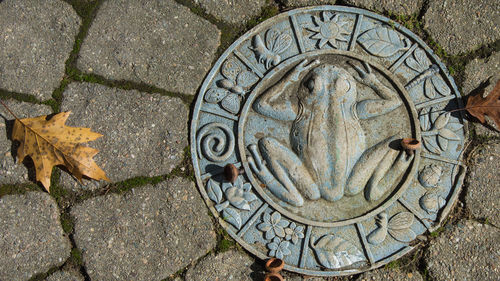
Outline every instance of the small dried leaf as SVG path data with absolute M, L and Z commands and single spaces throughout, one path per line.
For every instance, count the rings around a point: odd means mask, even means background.
M 499 129 L 500 127 L 500 80 L 498 80 L 493 90 L 484 98 L 483 97 L 481 92 L 473 96 L 469 96 L 465 109 L 473 116 L 477 118 L 481 123 L 485 123 L 485 115 L 489 116 L 496 124 Z

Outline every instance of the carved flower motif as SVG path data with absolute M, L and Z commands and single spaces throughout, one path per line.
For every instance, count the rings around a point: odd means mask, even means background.
M 292 244 L 297 244 L 299 238 L 304 238 L 303 230 L 304 230 L 303 226 L 297 226 L 294 221 L 289 225 L 289 227 L 285 229 L 286 239 L 286 240 L 290 240 L 294 243 Z
M 242 210 L 250 210 L 250 205 L 248 204 L 258 198 L 251 192 L 250 192 L 252 187 L 250 183 L 243 183 L 241 177 L 238 177 L 234 184 L 232 184 L 229 182 L 224 182 L 222 188 L 225 194 L 228 201 L 235 207 Z
M 290 246 L 290 242 L 286 241 L 282 241 L 279 237 L 275 237 L 271 243 L 267 244 L 267 246 L 270 250 L 269 255 L 281 259 L 283 259 L 284 256 L 289 255 L 291 254 L 291 250 L 287 248 Z
M 346 42 L 348 41 L 344 36 L 350 33 L 343 28 L 348 23 L 346 22 L 339 21 L 339 14 L 333 15 L 329 12 L 322 11 L 321 15 L 321 19 L 315 15 L 313 18 L 316 26 L 306 28 L 316 33 L 309 38 L 313 39 L 317 39 L 318 48 L 322 48 L 325 44 L 329 44 L 333 47 L 338 49 L 337 41 L 342 41 Z
M 285 220 L 281 220 L 281 214 L 278 212 L 274 212 L 271 216 L 269 213 L 265 213 L 263 218 L 264 222 L 258 225 L 258 229 L 264 232 L 265 232 L 265 236 L 266 240 L 270 240 L 276 237 L 277 236 L 283 238 L 286 236 L 284 228 L 288 226 L 289 222 Z
M 440 155 L 447 150 L 450 141 L 461 141 L 460 137 L 455 132 L 461 129 L 463 126 L 462 124 L 450 122 L 450 113 L 439 114 L 439 110 L 435 110 L 431 107 L 429 108 L 425 108 L 420 111 L 419 118 L 420 124 L 422 131 L 422 140 L 425 147 L 428 150 L 432 153 Z

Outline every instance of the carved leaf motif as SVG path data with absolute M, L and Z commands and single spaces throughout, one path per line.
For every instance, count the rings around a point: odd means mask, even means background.
M 448 144 L 448 140 L 440 135 L 438 135 L 437 138 L 437 142 L 441 150 L 444 151 L 447 149 Z
M 435 136 L 426 136 L 422 138 L 424 146 L 426 149 L 435 154 L 441 154 L 442 152 L 437 143 Z
M 420 111 L 419 120 L 422 131 L 426 131 L 430 130 L 431 126 L 429 115 L 429 108 L 424 108 Z
M 241 218 L 238 212 L 235 210 L 229 207 L 223 210 L 223 219 L 230 223 L 238 229 L 242 228 L 241 227 Z
M 414 216 L 412 213 L 408 212 L 400 212 L 392 217 L 389 222 L 389 229 L 404 229 L 408 228 L 412 225 L 414 220 Z
M 241 102 L 239 97 L 235 94 L 233 94 L 231 93 L 222 100 L 221 105 L 223 108 L 230 112 L 234 114 L 236 114 L 239 112 L 241 104 L 240 106 L 240 104 Z
M 460 140 L 460 139 L 454 132 L 449 129 L 445 128 L 443 128 L 439 130 L 439 136 L 440 136 L 448 140 Z
M 445 127 L 448 122 L 450 118 L 450 114 L 448 113 L 444 113 L 446 114 L 442 114 L 435 120 L 434 125 L 434 129 L 440 130 L 441 129 Z
M 384 27 L 378 27 L 367 31 L 359 36 L 358 40 L 360 43 L 370 54 L 382 57 L 387 57 L 391 56 L 397 52 L 401 50 L 407 49 L 409 44 L 405 44 L 399 37 L 398 33 L 392 29 Z
M 314 242 L 315 238 L 311 236 L 311 248 L 313 249 L 318 260 L 321 265 L 327 268 L 333 269 L 345 267 L 353 264 L 357 262 L 364 261 L 365 259 L 364 255 L 360 251 L 359 249 L 349 242 L 339 237 L 333 236 L 335 235 L 328 234 L 319 239 L 319 240 L 315 245 Z
M 401 242 L 406 243 L 413 241 L 416 237 L 416 235 L 412 230 L 408 228 L 409 229 L 389 229 L 389 234 L 396 240 Z
M 222 199 L 222 191 L 220 185 L 215 182 L 214 180 L 210 179 L 209 180 L 207 184 L 207 194 L 210 199 L 218 204 L 221 203 Z

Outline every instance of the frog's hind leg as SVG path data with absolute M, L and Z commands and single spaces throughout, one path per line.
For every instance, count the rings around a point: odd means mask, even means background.
M 267 165 L 264 165 L 262 161 L 255 145 L 250 145 L 249 149 L 253 157 L 249 157 L 249 164 L 262 182 L 266 185 L 273 194 L 282 200 L 296 206 L 303 206 L 303 199 L 301 193 L 307 198 L 311 200 L 315 200 L 320 198 L 319 190 L 302 161 L 298 157 L 295 153 L 283 145 L 278 141 L 270 137 L 266 137 L 259 140 L 259 149 Z
M 346 196 L 352 196 L 357 194 L 364 189 L 366 199 L 370 201 L 379 199 L 396 181 L 407 168 L 414 156 L 407 157 L 405 152 L 399 152 L 389 147 L 389 143 L 397 139 L 395 135 L 381 142 L 364 152 L 354 167 L 347 182 L 346 191 Z M 398 158 L 398 152 L 400 153 Z

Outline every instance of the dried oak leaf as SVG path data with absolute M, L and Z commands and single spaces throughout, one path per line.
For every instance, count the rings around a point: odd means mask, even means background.
M 498 80 L 493 90 L 484 98 L 481 93 L 469 97 L 465 109 L 472 115 L 478 119 L 481 123 L 485 123 L 485 115 L 491 118 L 496 124 L 499 129 L 500 127 L 500 80 Z
M 109 180 L 102 169 L 96 164 L 92 158 L 98 153 L 97 149 L 81 145 L 79 144 L 92 141 L 102 136 L 101 134 L 93 132 L 88 128 L 71 127 L 64 125 L 71 112 L 63 112 L 55 115 L 47 121 L 47 116 L 41 116 L 32 118 L 18 119 L 16 117 L 12 133 L 12 139 L 21 142 L 17 152 L 18 161 L 21 163 L 26 156 L 30 156 L 34 163 L 36 171 L 36 179 L 41 182 L 47 191 L 49 191 L 50 183 L 50 178 L 53 166 L 60 165 L 64 165 L 77 179 L 81 181 L 83 175 L 98 180 Z

